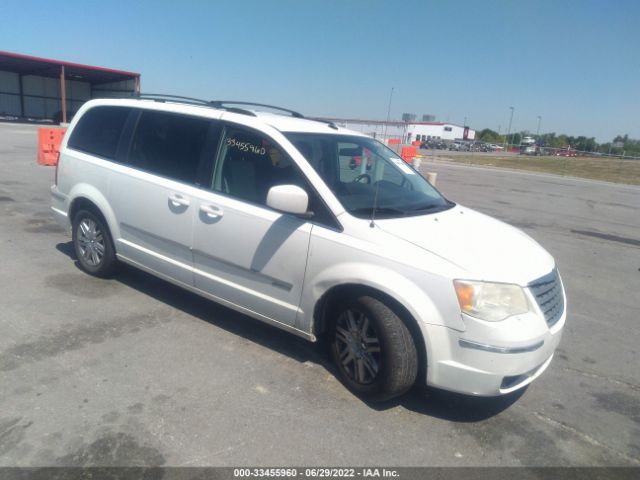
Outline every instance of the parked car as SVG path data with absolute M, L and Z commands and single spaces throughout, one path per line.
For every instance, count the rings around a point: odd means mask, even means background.
M 577 156 L 577 152 L 572 150 L 558 150 L 555 155 L 557 156 L 568 157 L 575 157 Z
M 532 145 L 525 144 L 521 144 L 520 149 L 520 154 L 523 155 L 535 156 L 539 156 L 542 154 L 540 148 L 534 144 Z
M 540 375 L 551 362 L 566 321 L 566 300 L 560 275 L 552 257 L 524 232 L 447 199 L 385 145 L 367 136 L 284 109 L 281 114 L 263 112 L 263 106 L 221 102 L 194 104 L 169 98 L 90 100 L 78 111 L 63 140 L 51 195 L 53 212 L 58 221 L 70 229 L 79 268 L 97 277 L 111 276 L 121 261 L 221 304 L 311 341 L 325 341 L 329 347 L 341 381 L 356 394 L 374 402 L 401 395 L 417 382 L 471 395 L 498 396 L 523 388 Z M 370 152 L 371 166 L 369 170 L 350 169 L 350 161 L 357 152 Z

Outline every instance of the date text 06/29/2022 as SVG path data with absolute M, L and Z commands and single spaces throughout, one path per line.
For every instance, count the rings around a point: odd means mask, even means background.
M 383 468 L 307 468 L 303 469 L 289 468 L 237 468 L 233 470 L 233 478 L 240 478 L 272 477 L 297 478 L 366 478 L 398 478 L 399 474 L 396 470 Z

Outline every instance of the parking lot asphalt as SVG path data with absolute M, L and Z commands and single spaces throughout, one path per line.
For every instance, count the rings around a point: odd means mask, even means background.
M 36 165 L 36 128 L 24 125 L 0 124 L 0 451 L 0 466 L 113 465 L 217 466 L 334 465 L 451 466 L 640 465 L 640 330 L 637 325 L 637 302 L 640 277 L 640 188 L 503 170 L 424 162 L 422 170 L 438 172 L 438 187 L 449 198 L 520 227 L 554 254 L 566 287 L 570 313 L 561 346 L 548 370 L 522 394 L 498 399 L 473 399 L 431 389 L 416 389 L 395 402 L 371 406 L 351 394 L 335 379 L 329 357 L 317 346 L 222 307 L 131 268 L 125 268 L 112 280 L 97 280 L 76 268 L 69 237 L 54 223 L 49 210 L 49 191 L 55 169 Z

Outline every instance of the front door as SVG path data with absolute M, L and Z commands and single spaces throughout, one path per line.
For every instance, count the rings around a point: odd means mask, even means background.
M 252 313 L 283 324 L 294 325 L 299 306 L 306 265 L 310 234 L 312 225 L 304 219 L 272 210 L 266 206 L 266 193 L 271 186 L 282 184 L 304 184 L 303 178 L 291 160 L 269 137 L 253 130 L 227 125 L 225 129 L 209 191 L 201 191 L 193 206 L 197 209 L 194 221 L 193 249 L 196 287 L 212 295 Z

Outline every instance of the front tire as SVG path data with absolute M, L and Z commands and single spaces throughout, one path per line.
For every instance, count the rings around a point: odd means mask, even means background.
M 85 272 L 98 277 L 108 277 L 112 275 L 116 267 L 117 261 L 113 244 L 109 230 L 104 221 L 99 216 L 88 210 L 81 210 L 75 215 L 72 226 L 72 239 L 75 252 L 79 265 Z
M 373 297 L 365 295 L 339 302 L 331 313 L 333 319 L 329 335 L 331 352 L 342 382 L 357 395 L 369 401 L 383 401 L 399 396 L 412 387 L 416 380 L 418 368 L 418 355 L 412 335 L 402 320 L 394 311 L 381 301 Z

